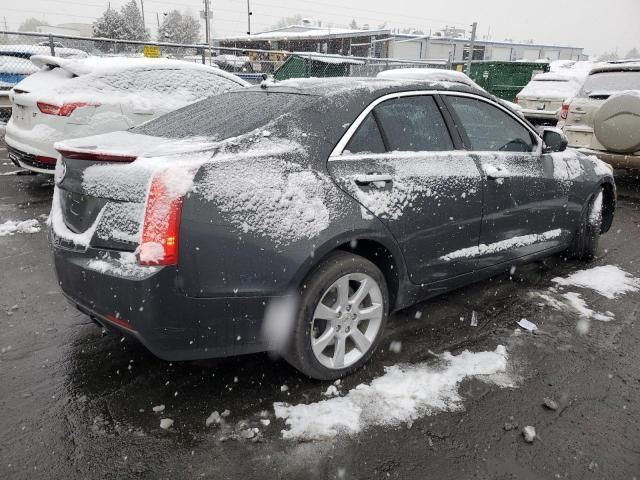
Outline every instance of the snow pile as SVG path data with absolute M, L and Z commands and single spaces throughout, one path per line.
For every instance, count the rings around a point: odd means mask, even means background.
M 470 258 L 488 255 L 516 248 L 519 248 L 556 239 L 562 236 L 566 232 L 561 229 L 557 229 L 537 234 L 532 234 L 520 236 L 490 244 L 481 244 L 477 246 L 461 249 L 440 257 L 441 260 L 449 261 L 461 258 Z
M 50 71 L 44 70 L 36 73 L 41 77 L 37 89 L 30 88 L 29 91 L 38 95 L 38 99 L 57 103 L 86 102 L 104 105 L 120 105 L 130 114 L 152 114 L 156 116 L 208 97 L 249 84 L 237 77 L 218 68 L 179 60 L 113 57 L 91 57 L 84 59 L 63 59 L 45 56 L 36 56 L 31 59 L 37 66 L 54 65 L 61 67 Z M 63 82 L 46 83 L 46 78 L 53 76 L 60 77 L 60 71 L 75 75 Z
M 277 244 L 287 244 L 303 238 L 313 238 L 329 226 L 329 206 L 332 202 L 333 185 L 329 178 L 318 172 L 306 169 L 298 163 L 282 160 L 281 156 L 294 154 L 305 155 L 299 143 L 281 139 L 273 140 L 269 137 L 263 137 L 247 150 L 217 155 L 205 169 L 204 177 L 196 189 L 205 199 L 217 205 L 224 219 L 245 233 L 249 232 L 270 238 Z M 239 167 L 245 160 L 252 160 L 250 169 Z
M 0 224 L 0 237 L 3 236 L 13 235 L 17 233 L 24 233 L 31 234 L 40 232 L 41 228 L 39 223 L 37 219 L 31 219 L 23 221 L 14 221 L 10 220 Z
M 563 152 L 556 152 L 550 154 L 553 161 L 554 174 L 554 179 L 560 182 L 564 186 L 566 191 L 571 186 L 572 182 L 584 174 L 584 169 L 582 161 L 580 159 L 581 155 L 576 151 L 572 149 L 568 149 Z
M 59 188 L 55 186 L 52 201 L 52 208 L 49 216 L 48 223 L 57 237 L 78 247 L 87 248 L 100 222 L 104 209 L 99 213 L 91 226 L 81 233 L 74 232 L 68 228 L 64 220 L 64 216 L 61 205 L 60 194 Z M 57 176 L 58 166 L 62 164 L 59 161 L 55 171 Z
M 85 266 L 89 269 L 101 273 L 121 277 L 138 279 L 150 276 L 158 271 L 160 267 L 146 266 L 142 266 L 138 264 L 135 252 L 118 252 L 111 254 L 104 254 L 101 258 L 89 260 Z
M 604 192 L 600 191 L 594 201 L 592 210 L 589 212 L 589 216 L 588 220 L 591 225 L 595 227 L 600 227 L 602 221 L 603 193 Z
M 640 280 L 616 266 L 612 265 L 605 265 L 596 267 L 589 269 L 577 271 L 565 278 L 557 277 L 551 280 L 555 283 L 562 286 L 576 286 L 582 288 L 592 289 L 601 295 L 609 299 L 613 299 L 630 292 L 635 292 L 640 290 Z
M 569 292 L 562 295 L 562 297 L 566 300 L 569 307 L 581 317 L 588 319 L 594 319 L 600 321 L 607 322 L 613 320 L 614 316 L 611 312 L 601 313 L 596 312 L 588 307 L 585 301 L 579 293 L 573 292 Z
M 594 174 L 601 176 L 606 176 L 613 177 L 613 171 L 612 167 L 595 156 L 591 155 L 586 157 L 586 158 L 592 165 L 594 169 Z
M 458 196 L 462 190 L 462 200 L 466 195 L 465 190 L 470 194 L 475 193 L 480 179 L 475 165 L 466 154 L 456 154 L 431 152 L 426 159 L 424 152 L 393 152 L 386 155 L 384 160 L 377 160 L 361 154 L 343 154 L 339 160 L 332 161 L 332 170 L 337 178 L 344 179 L 343 187 L 364 206 L 362 218 L 369 219 L 372 214 L 384 219 L 397 220 L 407 211 L 416 212 L 413 202 L 420 196 L 425 196 L 433 199 L 434 206 L 438 206 L 440 197 Z M 386 174 L 394 181 L 391 189 L 375 183 L 369 188 L 363 188 L 357 184 L 363 177 L 361 173 L 353 170 L 354 160 L 366 161 L 370 170 Z
M 462 399 L 458 391 L 459 384 L 465 379 L 473 377 L 502 386 L 513 385 L 507 374 L 508 355 L 504 346 L 498 346 L 496 350 L 476 353 L 465 351 L 456 356 L 447 352 L 441 355 L 442 365 L 434 366 L 426 363 L 414 365 L 396 365 L 386 368 L 386 373 L 367 385 L 360 385 L 342 397 L 335 397 L 307 405 L 303 404 L 293 406 L 282 403 L 274 403 L 275 417 L 284 419 L 288 429 L 282 431 L 284 439 L 315 440 L 334 437 L 340 433 L 352 435 L 372 426 L 393 426 L 412 422 L 419 417 L 442 411 L 454 411 L 463 409 Z

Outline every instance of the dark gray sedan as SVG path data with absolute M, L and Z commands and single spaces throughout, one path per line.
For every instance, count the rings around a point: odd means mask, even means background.
M 611 169 L 597 159 L 568 149 L 560 132 L 548 128 L 542 137 L 527 122 L 488 95 L 460 84 L 352 79 L 290 81 L 225 93 L 189 106 L 129 131 L 58 143 L 62 161 L 58 162 L 50 234 L 60 286 L 71 302 L 101 325 L 138 339 L 154 354 L 170 361 L 233 355 L 275 349 L 302 372 L 319 379 L 333 379 L 350 373 L 367 361 L 379 344 L 389 313 L 430 297 L 488 277 L 522 263 L 561 252 L 586 260 L 596 255 L 599 235 L 611 228 L 617 195 Z

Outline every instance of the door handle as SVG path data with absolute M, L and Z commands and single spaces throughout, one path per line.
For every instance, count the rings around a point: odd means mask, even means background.
M 485 174 L 489 180 L 501 180 L 505 178 L 509 178 L 511 175 L 509 171 L 504 167 L 501 166 L 497 167 L 493 165 L 489 164 L 484 164 L 483 169 Z
M 368 186 L 372 185 L 378 188 L 384 188 L 388 184 L 392 183 L 393 179 L 391 175 L 385 174 L 368 174 L 355 177 L 355 181 L 356 185 L 361 186 Z

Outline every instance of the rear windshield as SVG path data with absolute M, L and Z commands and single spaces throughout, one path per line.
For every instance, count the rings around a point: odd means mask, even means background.
M 134 133 L 170 138 L 184 138 L 194 136 L 203 136 L 215 139 L 223 139 L 244 134 L 261 127 L 285 113 L 298 111 L 310 105 L 319 98 L 315 96 L 276 92 L 269 93 L 260 91 L 240 91 L 214 96 L 165 115 L 133 129 Z
M 604 92 L 611 92 L 631 90 L 640 90 L 640 71 L 621 71 L 619 72 L 608 72 L 596 73 L 589 76 L 584 84 L 583 91 L 587 96 L 593 93 Z

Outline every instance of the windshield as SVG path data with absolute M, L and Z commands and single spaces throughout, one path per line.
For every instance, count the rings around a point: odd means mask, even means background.
M 137 133 L 168 138 L 182 138 L 194 136 L 203 136 L 218 139 L 223 139 L 244 134 L 265 125 L 274 119 L 286 113 L 300 110 L 310 105 L 317 97 L 313 96 L 278 92 L 254 91 L 229 92 L 225 95 L 214 96 L 158 118 L 132 130 Z
M 583 93 L 587 96 L 593 93 L 602 92 L 611 92 L 631 90 L 640 90 L 640 71 L 620 71 L 616 72 L 606 72 L 596 73 L 589 76 L 586 81 L 583 88 Z

